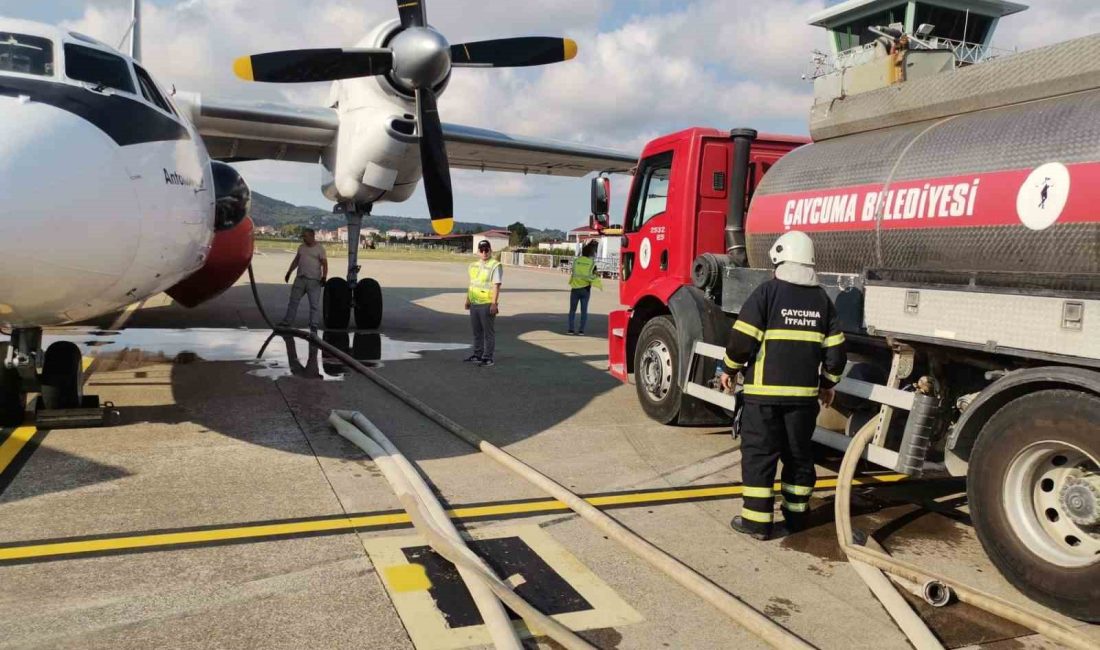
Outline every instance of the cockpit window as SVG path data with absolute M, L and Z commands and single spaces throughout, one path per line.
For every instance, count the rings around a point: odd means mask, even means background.
M 103 51 L 79 45 L 65 43 L 65 65 L 66 75 L 72 79 L 93 84 L 97 87 L 111 88 L 134 94 L 134 86 L 129 67 L 124 59 Z
M 149 102 L 169 113 L 174 113 L 168 103 L 159 91 L 147 72 L 139 66 L 135 65 L 134 68 L 138 81 L 142 96 Z
M 53 58 L 53 45 L 50 40 L 34 36 L 0 31 L 0 71 L 7 71 L 42 76 L 53 76 L 54 71 Z

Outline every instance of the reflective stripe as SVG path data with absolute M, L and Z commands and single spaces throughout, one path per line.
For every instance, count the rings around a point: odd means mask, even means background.
M 770 498 L 773 496 L 774 492 L 772 487 L 752 487 L 744 486 L 742 489 L 742 493 L 743 497 L 754 498 Z
M 731 360 L 727 355 L 724 360 L 725 365 L 729 368 L 734 369 L 740 369 L 745 367 L 745 364 L 736 362 Z
M 825 371 L 822 371 L 823 376 L 835 383 L 841 382 L 842 377 L 839 375 L 834 375 Z
M 800 486 L 783 482 L 781 486 L 782 491 L 797 496 L 804 496 L 811 495 L 813 491 L 813 486 Z
M 801 503 L 792 503 L 785 500 L 782 505 L 782 508 L 788 511 L 793 512 L 806 512 L 808 508 L 808 503 L 805 502 Z
M 741 513 L 741 517 L 746 520 L 762 523 L 769 523 L 773 522 L 774 516 L 772 512 L 765 513 L 752 510 L 746 508 L 742 508 Z
M 812 387 L 777 386 L 759 385 L 754 383 L 749 385 L 744 386 L 744 393 L 752 395 L 773 396 L 810 397 L 816 397 L 819 393 L 819 388 Z
M 759 341 L 763 340 L 764 336 L 764 332 L 761 330 L 741 320 L 734 322 L 733 329 L 743 333 Z
M 821 343 L 824 339 L 823 333 L 808 331 L 784 329 L 769 329 L 764 335 L 765 340 L 803 341 Z
M 767 343 L 762 342 L 759 348 L 757 356 L 754 365 L 753 380 L 752 385 L 762 385 L 764 378 L 764 364 L 766 356 Z
M 845 338 L 843 333 L 839 333 L 825 338 L 822 343 L 822 347 L 832 347 L 843 344 L 845 342 Z

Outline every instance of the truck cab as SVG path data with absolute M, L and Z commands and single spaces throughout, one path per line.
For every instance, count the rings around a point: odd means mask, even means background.
M 661 137 L 646 144 L 634 175 L 624 217 L 621 253 L 620 310 L 610 313 L 609 354 L 611 374 L 625 382 L 642 359 L 648 374 L 638 391 L 648 386 L 648 395 L 670 405 L 660 409 L 656 418 L 667 422 L 700 423 L 709 418 L 709 409 L 673 409 L 671 401 L 680 402 L 674 379 L 680 372 L 679 359 L 685 357 L 666 341 L 657 343 L 655 350 L 638 351 L 638 342 L 644 327 L 657 317 L 673 322 L 657 324 L 653 327 L 671 324 L 677 338 L 699 335 L 702 323 L 677 322 L 678 303 L 691 304 L 693 309 L 684 309 L 684 319 L 698 320 L 696 303 L 705 299 L 705 292 L 693 286 L 693 265 L 702 254 L 724 255 L 727 251 L 725 238 L 734 172 L 734 142 L 727 130 L 694 127 Z M 810 141 L 806 138 L 762 134 L 751 143 L 745 177 L 746 188 L 744 205 L 767 170 L 786 153 Z

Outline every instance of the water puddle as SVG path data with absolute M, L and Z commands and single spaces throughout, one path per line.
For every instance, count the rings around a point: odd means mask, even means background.
M 115 331 L 86 328 L 73 328 L 53 331 L 43 337 L 43 348 L 55 341 L 68 340 L 76 343 L 87 356 L 95 355 L 100 363 L 107 363 L 106 369 L 130 368 L 151 363 L 188 363 L 196 361 L 244 361 L 256 367 L 247 374 L 273 379 L 290 376 L 327 380 L 341 380 L 348 370 L 344 364 L 307 341 L 290 337 L 271 337 L 270 330 L 196 328 L 184 329 L 154 329 L 137 328 Z M 468 344 L 399 341 L 375 332 L 322 332 L 322 339 L 366 365 L 377 366 L 386 362 L 419 359 L 423 352 L 468 349 Z M 257 359 L 256 355 L 267 344 L 263 359 Z

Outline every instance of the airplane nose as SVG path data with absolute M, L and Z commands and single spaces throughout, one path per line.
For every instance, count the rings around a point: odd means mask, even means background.
M 0 322 L 8 326 L 45 325 L 70 320 L 73 305 L 91 306 L 99 295 L 116 283 L 133 261 L 140 236 L 140 207 L 118 145 L 96 126 L 77 115 L 25 96 L 0 96 Z

